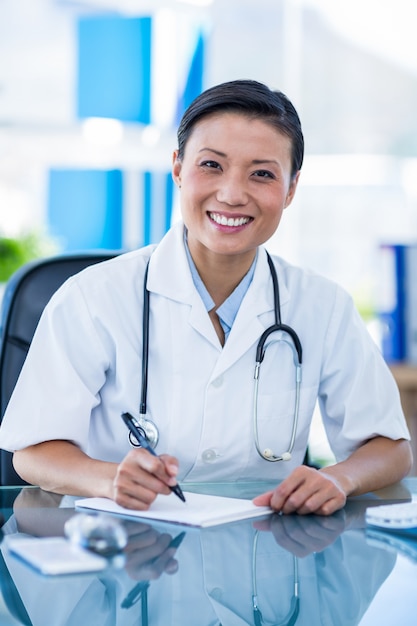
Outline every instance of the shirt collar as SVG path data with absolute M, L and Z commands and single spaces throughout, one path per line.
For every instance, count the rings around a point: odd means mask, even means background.
M 234 290 L 230 295 L 221 305 L 216 311 L 225 334 L 225 339 L 227 339 L 243 299 L 247 292 L 252 281 L 257 261 L 258 251 L 255 258 L 248 271 Z M 187 238 L 187 231 L 184 227 L 184 243 L 187 257 L 193 281 L 198 293 L 202 299 L 206 310 L 210 311 L 215 305 L 200 276 L 190 253 Z

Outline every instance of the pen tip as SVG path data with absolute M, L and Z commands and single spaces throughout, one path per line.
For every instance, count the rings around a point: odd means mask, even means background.
M 185 497 L 179 485 L 175 485 L 177 486 L 171 488 L 174 493 L 185 503 L 186 501 Z

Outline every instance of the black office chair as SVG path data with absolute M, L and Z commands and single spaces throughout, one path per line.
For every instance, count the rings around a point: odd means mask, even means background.
M 31 262 L 22 267 L 11 277 L 6 286 L 2 303 L 0 325 L 0 424 L 26 356 L 42 311 L 53 294 L 66 279 L 88 266 L 117 256 L 121 251 L 97 251 L 65 254 Z M 16 473 L 12 464 L 12 454 L 0 449 L 0 485 L 21 485 L 26 484 Z

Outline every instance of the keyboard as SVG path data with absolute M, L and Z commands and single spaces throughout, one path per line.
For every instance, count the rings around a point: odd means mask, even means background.
M 388 530 L 399 531 L 417 531 L 417 501 L 369 507 L 366 509 L 365 520 L 368 525 Z

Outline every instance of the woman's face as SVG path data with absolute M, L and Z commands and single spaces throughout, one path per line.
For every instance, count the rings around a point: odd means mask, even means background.
M 182 161 L 174 152 L 173 169 L 174 180 L 180 187 L 181 207 L 183 220 L 188 230 L 188 243 L 193 257 L 210 254 L 254 256 L 256 248 L 270 238 L 278 227 L 283 211 L 292 201 L 298 181 L 298 174 L 291 179 L 291 140 L 270 124 L 235 112 L 222 112 L 205 117 L 196 124 L 187 142 Z

